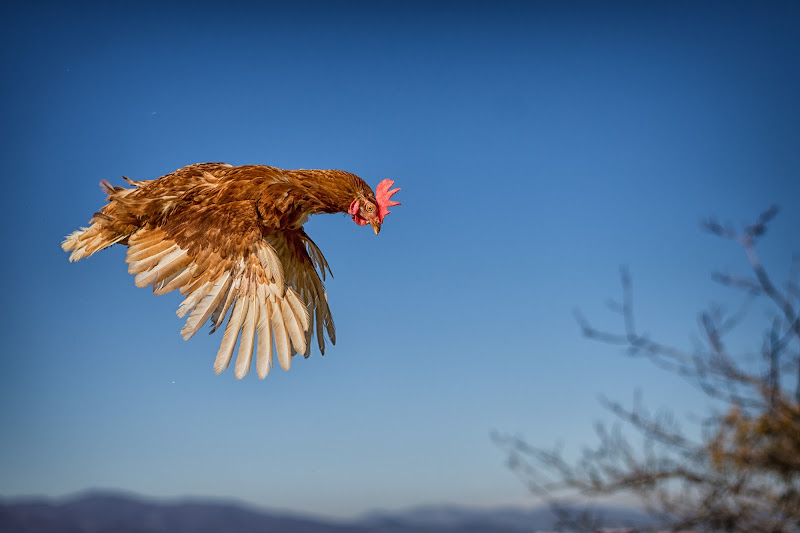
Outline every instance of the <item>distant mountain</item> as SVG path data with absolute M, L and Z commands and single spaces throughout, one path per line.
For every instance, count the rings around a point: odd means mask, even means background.
M 324 533 L 365 533 L 367 529 L 251 509 L 243 505 L 221 502 L 190 500 L 163 502 L 115 492 L 92 492 L 76 497 L 58 501 L 34 500 L 0 502 L 0 532 L 7 533 L 232 533 L 263 533 L 272 532 L 305 533 L 317 532 Z
M 5 533 L 278 533 L 511 533 L 542 531 L 553 528 L 553 516 L 545 509 L 526 510 L 512 509 L 481 510 L 454 506 L 428 506 L 390 513 L 373 513 L 362 519 L 342 522 L 255 509 L 241 504 L 218 501 L 193 499 L 162 501 L 117 492 L 97 491 L 61 500 L 34 499 L 0 500 L 0 532 Z M 644 515 L 634 511 L 609 508 L 608 516 L 617 524 L 644 519 Z
M 399 527 L 398 532 L 415 531 L 448 532 L 507 532 L 511 533 L 543 531 L 553 530 L 554 526 L 554 517 L 548 508 L 541 507 L 533 509 L 508 508 L 483 509 L 458 506 L 438 505 L 428 505 L 391 513 L 371 513 L 358 523 L 366 526 L 377 527 L 374 531 L 396 531 L 384 529 L 389 526 Z M 593 509 L 605 518 L 608 527 L 620 527 L 632 524 L 652 524 L 649 516 L 637 510 L 619 507 L 604 506 Z

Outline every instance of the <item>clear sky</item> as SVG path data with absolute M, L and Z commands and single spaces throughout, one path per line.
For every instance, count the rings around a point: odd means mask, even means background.
M 599 326 L 617 326 L 603 302 L 618 295 L 618 266 L 631 266 L 641 329 L 689 348 L 698 310 L 727 294 L 708 280 L 711 269 L 747 271 L 741 251 L 700 231 L 698 220 L 711 214 L 736 224 L 750 221 L 773 202 L 783 207 L 760 251 L 782 280 L 792 251 L 800 251 L 800 41 L 798 4 L 663 2 L 262 3 L 243 2 L 166 6 L 161 3 L 19 3 L 2 7 L 2 175 L 3 289 L 0 394 L 0 496 L 63 495 L 100 486 L 156 496 L 196 495 L 233 498 L 266 507 L 343 517 L 424 503 L 495 505 L 531 503 L 525 489 L 504 466 L 504 455 L 489 439 L 490 430 L 522 434 L 539 446 L 564 441 L 569 452 L 592 440 L 592 421 L 606 416 L 596 400 L 599 393 L 627 402 L 640 386 L 649 405 L 672 405 L 679 416 L 704 407 L 688 386 L 610 348 L 582 339 L 571 313 L 577 306 Z M 326 255 L 336 276 L 326 284 L 339 340 L 326 356 L 294 361 L 292 371 L 236 381 L 231 369 L 218 376 L 211 370 L 221 334 L 181 341 L 175 309 L 182 298 L 135 288 L 120 246 L 71 265 L 59 242 L 104 203 L 98 180 L 152 179 L 188 164 L 207 161 L 350 170 L 374 185 L 388 176 L 403 190 L 379 237 L 341 215 L 314 216 L 305 227 Z

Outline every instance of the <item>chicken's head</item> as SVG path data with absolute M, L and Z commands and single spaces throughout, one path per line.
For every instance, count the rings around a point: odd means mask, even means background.
M 366 195 L 362 195 L 352 201 L 348 211 L 352 217 L 353 221 L 362 226 L 367 224 L 371 225 L 376 235 L 379 233 L 383 221 L 386 215 L 390 213 L 388 208 L 392 206 L 401 205 L 401 202 L 391 201 L 391 196 L 398 192 L 400 188 L 389 190 L 395 181 L 389 179 L 385 179 L 377 185 L 375 196 Z

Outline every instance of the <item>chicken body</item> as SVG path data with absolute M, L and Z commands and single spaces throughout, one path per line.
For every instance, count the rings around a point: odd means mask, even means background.
M 378 186 L 378 197 L 360 177 L 340 170 L 286 170 L 260 165 L 234 167 L 220 162 L 187 166 L 151 181 L 128 181 L 134 188 L 116 187 L 101 181 L 109 202 L 90 220 L 91 225 L 71 233 L 62 244 L 64 251 L 71 251 L 70 261 L 79 260 L 116 243 L 129 246 L 126 261 L 138 287 L 152 286 L 155 295 L 178 289 L 186 298 L 177 311 L 179 317 L 189 316 L 181 332 L 184 339 L 192 337 L 209 318 L 214 332 L 223 322 L 231 310 L 214 366 L 218 374 L 230 364 L 237 339 L 242 335 L 234 371 L 238 379 L 248 374 L 255 347 L 257 373 L 262 379 L 270 372 L 274 352 L 281 366 L 288 371 L 293 354 L 310 355 L 312 337 L 315 333 L 321 354 L 325 349 L 324 333 L 335 344 L 335 330 L 323 283 L 328 265 L 322 253 L 301 227 L 311 214 L 348 212 L 359 225 L 371 224 L 377 234 L 392 202 L 391 180 L 385 180 Z

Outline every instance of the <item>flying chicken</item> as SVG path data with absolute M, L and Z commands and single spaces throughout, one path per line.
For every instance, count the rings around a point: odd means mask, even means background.
M 257 376 L 265 378 L 273 365 L 273 350 L 282 369 L 288 370 L 295 353 L 310 356 L 312 337 L 316 334 L 319 350 L 324 356 L 324 332 L 335 345 L 335 329 L 323 283 L 329 265 L 318 247 L 302 229 L 310 214 L 347 212 L 357 225 L 370 225 L 377 236 L 390 207 L 401 204 L 390 199 L 400 188 L 389 190 L 395 182 L 385 178 L 374 191 L 359 176 L 339 170 L 286 170 L 262 165 L 232 166 L 221 162 L 190 165 L 154 180 L 136 181 L 123 177 L 134 188 L 125 188 L 100 181 L 109 201 L 90 221 L 90 226 L 69 234 L 61 245 L 65 251 L 71 251 L 70 261 L 78 261 L 114 244 L 128 245 L 126 262 L 138 288 L 150 285 L 157 296 L 177 289 L 186 297 L 177 310 L 178 317 L 188 317 L 180 335 L 188 340 L 210 319 L 212 333 L 219 328 L 231 310 L 214 365 L 216 374 L 228 368 L 237 340 L 241 336 L 234 373 L 239 380 L 248 374 L 255 347 Z

